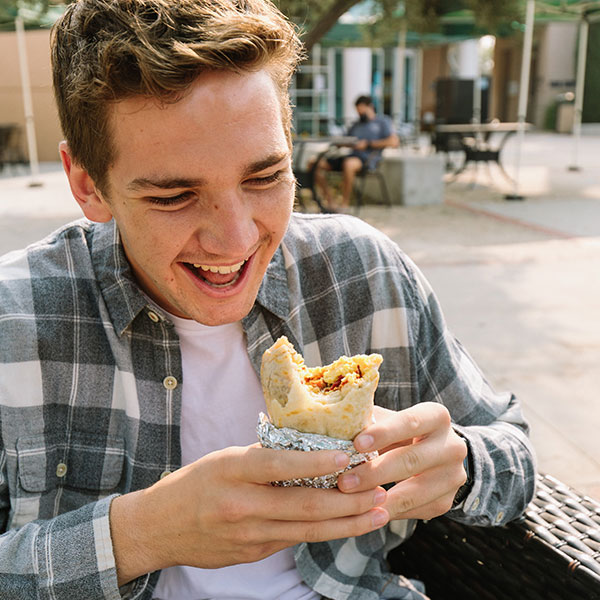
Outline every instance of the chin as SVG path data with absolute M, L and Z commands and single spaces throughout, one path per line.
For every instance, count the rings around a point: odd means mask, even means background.
M 240 321 L 249 313 L 252 308 L 253 302 L 249 306 L 233 307 L 218 307 L 207 309 L 198 308 L 187 313 L 187 318 L 190 318 L 204 325 L 211 326 L 215 326 L 224 325 Z

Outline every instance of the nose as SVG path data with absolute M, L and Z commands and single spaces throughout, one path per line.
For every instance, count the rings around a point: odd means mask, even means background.
M 199 220 L 201 224 L 197 232 L 198 240 L 203 252 L 218 257 L 237 259 L 246 257 L 255 247 L 260 237 L 260 233 L 253 205 L 238 194 L 232 193 L 215 196 L 201 208 L 202 215 Z

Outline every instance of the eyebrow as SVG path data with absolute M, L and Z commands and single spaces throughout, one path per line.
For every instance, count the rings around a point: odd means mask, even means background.
M 248 176 L 266 169 L 275 165 L 281 162 L 286 159 L 290 156 L 290 151 L 281 152 L 273 153 L 269 155 L 263 159 L 250 164 L 244 171 L 244 176 Z
M 131 191 L 138 191 L 141 189 L 153 188 L 169 190 L 170 189 L 193 188 L 201 187 L 206 183 L 206 179 L 198 178 L 164 177 L 153 178 L 151 177 L 140 177 L 134 179 L 127 184 L 127 189 Z M 290 153 L 289 151 L 273 153 L 262 159 L 249 164 L 244 170 L 243 178 L 261 171 L 279 163 L 288 158 Z

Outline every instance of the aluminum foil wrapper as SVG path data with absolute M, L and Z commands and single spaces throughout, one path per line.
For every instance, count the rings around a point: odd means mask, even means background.
M 378 452 L 361 453 L 356 450 L 352 441 L 336 439 L 328 436 L 301 432 L 291 428 L 277 428 L 270 421 L 268 416 L 261 412 L 258 419 L 257 430 L 259 441 L 263 447 L 280 450 L 298 450 L 303 451 L 326 450 L 337 450 L 342 451 L 349 455 L 350 459 L 349 465 L 343 469 L 328 475 L 311 478 L 305 478 L 270 482 L 275 486 L 285 487 L 298 486 L 318 488 L 333 488 L 337 486 L 338 475 L 368 460 L 372 460 L 378 456 Z

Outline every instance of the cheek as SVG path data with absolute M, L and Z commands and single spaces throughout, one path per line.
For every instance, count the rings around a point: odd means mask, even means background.
M 138 263 L 143 263 L 146 271 L 155 272 L 162 269 L 171 264 L 180 251 L 184 230 L 162 220 L 142 218 L 133 220 L 125 230 L 120 228 L 123 241 Z
M 264 214 L 266 215 L 264 222 L 267 227 L 273 236 L 282 237 L 286 230 L 293 210 L 294 200 L 294 189 L 293 184 L 290 184 L 287 192 L 275 203 L 271 204 Z

